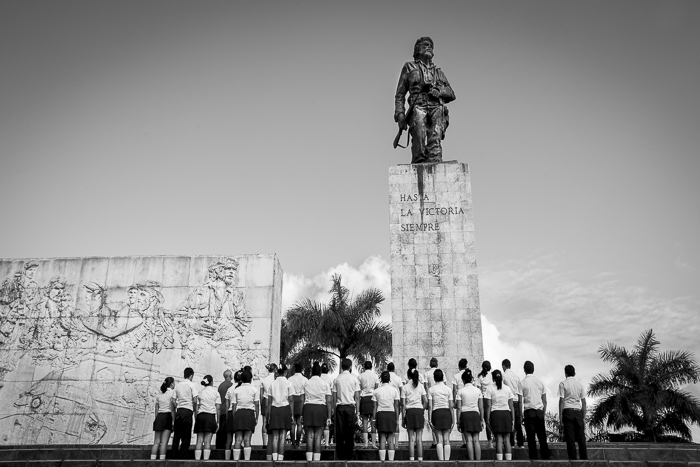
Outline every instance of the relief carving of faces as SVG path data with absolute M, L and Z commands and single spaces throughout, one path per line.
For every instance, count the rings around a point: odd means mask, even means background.
M 227 265 L 224 269 L 224 280 L 227 285 L 235 285 L 237 281 L 237 269 L 232 265 Z
M 61 283 L 56 283 L 51 287 L 48 293 L 48 297 L 50 301 L 56 302 L 60 302 L 63 294 L 64 292 L 64 287 Z
M 89 312 L 95 312 L 99 311 L 102 305 L 103 299 L 102 294 L 98 291 L 92 291 L 86 288 L 85 293 L 86 302 Z
M 25 270 L 25 277 L 30 280 L 33 280 L 35 276 L 37 267 L 31 267 Z

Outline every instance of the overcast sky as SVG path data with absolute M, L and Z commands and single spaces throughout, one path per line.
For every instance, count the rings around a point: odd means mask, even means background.
M 393 150 L 393 97 L 398 76 L 418 37 L 429 34 L 435 42 L 435 62 L 444 70 L 456 93 L 443 158 L 470 164 L 486 357 L 495 363 L 508 356 L 521 374 L 522 361 L 530 357 L 553 393 L 567 363 L 577 366 L 582 381 L 607 368 L 598 358 L 597 349 L 606 340 L 631 347 L 642 330 L 653 327 L 665 349 L 686 349 L 700 354 L 698 312 L 700 305 L 700 182 L 700 3 L 692 1 L 528 1 L 382 2 L 46 1 L 0 1 L 0 214 L 3 226 L 0 258 L 145 255 L 277 253 L 285 273 L 285 305 L 307 295 L 325 300 L 329 273 L 342 272 L 354 290 L 375 285 L 390 294 L 387 166 L 411 161 L 409 150 Z M 390 320 L 389 299 L 382 312 Z

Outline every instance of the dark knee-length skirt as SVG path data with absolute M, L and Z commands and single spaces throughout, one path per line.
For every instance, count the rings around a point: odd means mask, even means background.
M 511 414 L 510 410 L 497 410 L 491 412 L 490 417 L 490 423 L 491 429 L 493 433 L 502 434 L 507 434 L 511 433 L 513 426 L 512 421 Z
M 446 408 L 441 409 L 437 409 L 432 412 L 432 423 L 436 430 L 448 430 L 452 427 L 452 423 L 453 423 L 450 409 Z
M 374 411 L 374 403 L 372 400 L 372 396 L 363 396 L 360 400 L 360 414 L 364 416 L 369 416 L 373 415 Z
M 318 404 L 304 404 L 302 416 L 303 416 L 303 425 L 305 428 L 310 427 L 314 428 L 323 427 L 326 425 L 327 417 L 327 409 L 326 405 Z
M 153 426 L 153 431 L 158 431 L 173 430 L 173 420 L 171 412 L 166 412 L 164 413 L 158 413 L 154 421 Z
M 381 411 L 377 412 L 376 425 L 376 429 L 378 433 L 394 433 L 396 429 L 396 416 L 395 412 Z
M 462 412 L 460 416 L 460 427 L 462 432 L 469 433 L 479 433 L 481 430 L 481 417 L 478 411 L 469 411 L 465 412 Z
M 207 413 L 198 413 L 195 421 L 194 432 L 197 433 L 215 433 L 217 430 L 217 425 L 216 418 L 215 414 Z
M 255 411 L 251 409 L 237 409 L 234 415 L 233 432 L 242 431 L 249 431 L 253 432 L 256 426 Z
M 425 425 L 425 413 L 424 409 L 416 408 L 406 409 L 406 428 L 409 430 L 422 430 Z
M 268 432 L 274 430 L 291 430 L 291 409 L 289 405 L 281 407 L 270 406 L 270 419 L 269 424 L 267 428 Z

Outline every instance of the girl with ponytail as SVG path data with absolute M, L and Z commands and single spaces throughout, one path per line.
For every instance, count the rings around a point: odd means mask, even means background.
M 154 443 L 151 450 L 151 459 L 158 459 L 159 454 L 161 459 L 165 459 L 169 439 L 173 429 L 173 424 L 175 416 L 175 407 L 172 402 L 174 383 L 174 377 L 167 377 L 161 385 L 161 394 L 157 395 L 155 399 L 155 419 L 153 424 L 154 436 Z
M 503 460 L 505 451 L 505 460 L 512 460 L 510 440 L 510 434 L 514 428 L 513 404 L 514 396 L 513 392 L 507 385 L 503 384 L 503 377 L 500 370 L 494 370 L 492 373 L 493 384 L 489 389 L 484 398 L 490 401 L 490 409 L 487 413 L 486 421 L 487 425 L 490 425 L 496 439 L 496 460 Z
M 420 382 L 420 374 L 416 368 L 411 366 L 409 361 L 409 369 L 407 373 L 408 382 L 403 387 L 401 396 L 402 426 L 407 429 L 409 441 L 409 460 L 414 460 L 414 449 L 417 444 L 417 460 L 423 460 L 422 433 L 425 422 L 424 412 L 427 405 L 427 397 L 424 385 Z
M 490 410 L 489 404 L 490 400 L 485 399 L 485 395 L 493 384 L 493 381 L 491 375 L 491 365 L 489 361 L 484 361 L 482 364 L 482 371 L 477 376 L 476 387 L 480 389 L 482 394 L 482 402 L 484 409 L 484 413 L 488 414 Z M 493 448 L 492 439 L 492 431 L 490 425 L 486 422 L 486 438 L 489 448 Z
M 461 379 L 464 385 L 458 392 L 456 403 L 459 416 L 459 422 L 458 429 L 465 436 L 466 440 L 467 453 L 469 460 L 481 460 L 481 451 L 479 441 L 479 434 L 484 428 L 485 424 L 484 419 L 483 400 L 481 397 L 481 391 L 473 385 L 474 380 L 471 370 L 465 369 L 461 376 Z

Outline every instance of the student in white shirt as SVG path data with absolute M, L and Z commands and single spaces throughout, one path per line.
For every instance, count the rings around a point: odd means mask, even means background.
M 321 367 L 319 363 L 315 362 L 312 367 L 312 377 L 304 385 L 302 392 L 302 398 L 303 408 L 302 417 L 304 429 L 306 433 L 306 455 L 307 461 L 320 460 L 321 452 L 321 438 L 323 430 L 330 425 L 331 415 L 331 388 L 329 384 L 321 378 Z
M 473 385 L 474 380 L 471 370 L 466 369 L 462 372 L 461 379 L 463 386 L 458 392 L 456 400 L 456 410 L 459 414 L 459 430 L 466 439 L 466 447 L 469 460 L 481 460 L 481 452 L 479 440 L 479 434 L 483 430 L 485 425 L 484 421 L 483 400 L 481 396 L 481 391 Z
M 334 382 L 332 390 L 335 396 L 336 405 L 335 410 L 336 454 L 336 460 L 351 460 L 353 456 L 354 444 L 354 430 L 360 405 L 360 383 L 358 378 L 351 374 L 352 368 L 352 361 L 347 358 L 341 359 L 341 372 Z
M 329 373 L 329 368 L 327 363 L 323 363 L 321 366 L 321 377 L 332 389 L 333 385 L 334 379 Z M 329 426 L 328 425 L 323 428 L 323 437 L 327 446 L 331 445 Z M 334 416 L 334 408 L 335 404 L 333 400 L 331 400 L 331 421 Z
M 374 409 L 372 398 L 373 392 L 379 382 L 376 374 L 372 369 L 372 361 L 365 361 L 364 366 L 364 370 L 359 377 L 361 389 L 360 400 L 360 414 L 362 422 L 362 433 L 364 446 L 365 450 L 368 446 L 368 434 L 369 428 L 372 424 Z M 374 435 L 372 439 L 372 447 L 376 449 L 376 427 L 371 431 Z
M 269 407 L 269 393 L 271 385 L 275 378 L 275 374 L 277 370 L 277 365 L 274 363 L 270 363 L 265 366 L 268 371 L 268 375 L 261 380 L 260 385 L 260 399 L 262 420 L 266 420 Z M 262 439 L 263 447 L 267 449 L 267 454 L 271 456 L 272 450 L 271 445 L 268 445 L 268 436 L 266 423 L 262 423 Z
M 429 414 L 429 425 L 437 437 L 437 442 L 436 446 L 437 454 L 439 460 L 449 460 L 451 452 L 451 446 L 449 442 L 450 432 L 454 426 L 453 407 L 452 408 L 453 399 L 452 390 L 444 384 L 444 374 L 441 369 L 436 369 L 433 373 L 433 377 L 435 384 L 429 388 L 428 392 Z
M 586 411 L 586 405 L 585 392 L 582 384 L 575 379 L 575 368 L 571 365 L 565 365 L 565 372 L 566 379 L 559 384 L 558 392 L 559 398 L 559 418 L 564 430 L 564 436 L 567 447 L 567 452 L 569 460 L 577 460 L 576 449 L 576 443 L 578 443 L 580 458 L 582 460 L 587 460 L 587 451 L 585 435 L 585 424 L 584 419 Z
M 477 378 L 476 387 L 480 389 L 482 394 L 482 401 L 484 412 L 487 416 L 490 412 L 489 400 L 485 398 L 485 395 L 493 384 L 493 380 L 491 374 L 491 365 L 489 361 L 484 361 L 482 364 L 482 371 L 477 374 Z M 489 448 L 493 448 L 492 438 L 493 439 L 491 426 L 486 422 L 486 439 Z
M 494 383 L 483 397 L 490 402 L 490 408 L 487 412 L 487 425 L 490 424 L 496 440 L 496 460 L 504 460 L 504 448 L 505 450 L 505 460 L 512 460 L 510 440 L 510 434 L 513 430 L 514 419 L 513 414 L 514 407 L 513 406 L 514 394 L 510 388 L 503 383 L 503 377 L 500 370 L 493 370 L 492 377 Z
M 430 361 L 430 368 L 426 372 L 427 388 L 428 392 L 431 387 L 436 384 L 434 378 L 434 373 L 438 368 L 438 361 L 436 357 L 432 357 Z M 438 439 L 437 434 L 435 430 L 431 430 L 432 440 L 432 444 L 430 449 L 437 448 L 437 443 Z
M 204 447 L 203 454 L 204 460 L 208 460 L 211 453 L 211 439 L 214 433 L 218 430 L 219 414 L 221 399 L 218 389 L 213 387 L 213 377 L 207 374 L 200 383 L 205 388 L 198 394 L 198 405 L 199 409 L 195 421 L 194 431 L 197 435 L 195 451 L 195 459 L 198 460 L 202 457 L 202 447 Z
M 423 461 L 422 434 L 425 422 L 424 414 L 427 403 L 426 391 L 424 386 L 420 380 L 420 374 L 416 368 L 409 368 L 407 374 L 408 382 L 403 386 L 402 397 L 402 426 L 407 429 L 409 441 L 409 460 L 414 460 L 414 446 L 417 445 L 417 459 Z
M 388 455 L 388 460 L 393 462 L 395 453 L 395 438 L 394 434 L 398 424 L 400 395 L 398 390 L 395 386 L 391 384 L 391 377 L 389 371 L 383 371 L 380 378 L 381 385 L 373 391 L 372 397 L 374 409 L 373 415 L 376 422 L 376 427 L 379 437 L 379 448 L 378 452 L 380 461 L 384 461 Z M 388 442 L 388 452 L 387 449 L 387 440 Z
M 395 363 L 391 362 L 387 364 L 387 370 L 390 375 L 390 384 L 394 386 L 399 392 L 400 397 L 401 395 L 402 388 L 404 384 L 403 379 L 395 373 Z M 397 422 L 395 433 L 395 438 L 398 442 L 399 432 L 399 425 Z M 399 405 L 399 414 L 401 410 L 401 399 Z
M 307 383 L 307 379 L 303 374 L 303 366 L 299 363 L 295 363 L 293 367 L 294 371 L 293 375 L 289 378 L 289 382 L 292 384 L 294 391 L 292 409 L 291 407 L 293 418 L 291 438 L 293 445 L 298 447 L 300 443 L 303 426 L 301 421 L 303 406 L 302 402 L 303 386 Z
M 233 430 L 235 434 L 235 444 L 232 452 L 234 461 L 240 459 L 241 446 L 243 443 L 244 460 L 250 460 L 251 450 L 251 438 L 256 426 L 259 415 L 259 390 L 251 384 L 252 378 L 252 374 L 248 371 L 244 370 L 240 376 L 241 382 L 240 386 L 230 388 L 227 394 L 227 400 L 230 405 L 234 420 L 233 425 Z
M 458 397 L 458 393 L 464 386 L 462 379 L 463 373 L 467 368 L 468 360 L 465 358 L 461 358 L 458 363 L 458 371 L 453 377 L 451 381 L 451 385 L 453 392 L 453 398 L 456 404 Z M 467 448 L 467 440 L 466 433 L 462 432 L 463 445 L 460 447 Z M 455 419 L 459 425 L 460 415 L 455 407 Z
M 284 460 L 285 441 L 287 431 L 291 430 L 292 419 L 291 410 L 291 405 L 293 401 L 294 390 L 292 385 L 285 376 L 287 368 L 283 363 L 278 368 L 276 377 L 271 386 L 270 399 L 269 397 L 270 409 L 267 416 L 268 430 L 272 435 L 272 449 L 271 460 Z
M 167 447 L 172 430 L 175 417 L 175 407 L 172 401 L 172 397 L 174 385 L 174 378 L 168 376 L 160 387 L 161 394 L 158 394 L 155 399 L 155 419 L 153 424 L 154 436 L 154 443 L 151 452 L 151 459 L 157 459 L 159 453 L 161 459 L 165 459 Z
M 197 400 L 198 391 L 197 387 L 193 382 L 194 371 L 190 366 L 184 369 L 184 380 L 176 385 L 172 395 L 172 399 L 176 407 L 176 412 L 174 424 L 174 430 L 172 447 L 173 453 L 176 457 L 184 458 L 189 448 L 191 440 L 193 420 L 193 416 L 197 411 Z

